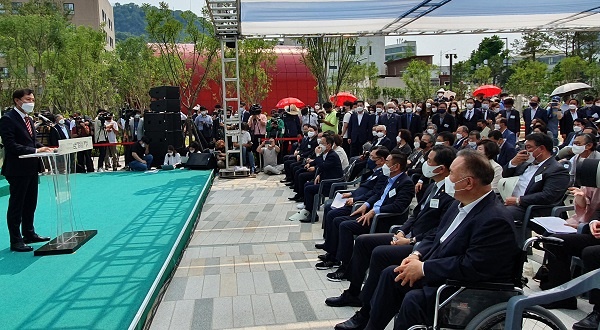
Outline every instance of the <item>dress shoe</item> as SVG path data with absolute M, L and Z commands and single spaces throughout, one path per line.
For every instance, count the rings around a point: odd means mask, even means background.
M 316 243 L 315 246 L 316 249 L 320 249 L 323 250 L 325 246 L 324 247 L 324 243 Z
M 354 316 L 353 316 L 349 319 L 348 320 L 341 323 L 336 324 L 334 328 L 336 330 L 361 330 L 365 328 L 368 323 L 368 318 L 362 315 L 360 311 L 357 311 Z
M 347 306 L 356 307 L 361 307 L 362 303 L 358 297 L 359 296 L 352 296 L 349 292 L 348 290 L 345 290 L 340 296 L 327 298 L 325 302 L 327 306 L 336 307 L 343 307 Z
M 298 195 L 296 196 L 295 197 L 294 201 L 299 202 L 303 202 L 304 200 L 304 196 Z
M 309 216 L 307 218 L 299 220 L 300 222 L 305 223 L 311 223 L 311 217 L 309 212 Z M 317 214 L 315 217 L 315 221 L 314 221 L 315 223 L 319 221 L 319 217 Z
M 19 243 L 17 244 L 11 244 L 10 249 L 11 251 L 18 252 L 29 252 L 33 251 L 33 248 L 23 243 Z
M 590 314 L 589 314 L 583 319 L 573 324 L 573 330 L 593 330 L 598 329 L 598 327 L 600 323 L 600 311 L 593 310 Z
M 24 237 L 23 238 L 24 243 L 26 244 L 42 242 L 50 241 L 50 237 L 44 237 L 40 236 L 37 234 L 33 234 L 32 236 Z
M 294 183 L 293 182 L 289 182 L 285 184 L 286 186 L 290 187 L 294 186 Z
M 297 194 L 292 197 L 289 197 L 288 200 L 295 201 L 298 197 L 300 195 Z
M 540 306 L 546 309 L 561 309 L 576 310 L 577 308 L 577 299 L 574 297 L 573 297 L 545 304 L 540 304 Z
M 347 277 L 346 267 L 342 265 L 335 272 L 329 273 L 326 276 L 329 281 L 336 282 L 340 282 L 344 280 L 349 280 L 348 275 Z
M 280 180 L 280 183 L 287 183 L 290 181 L 288 180 L 284 178 L 285 179 Z
M 329 260 L 331 255 L 329 253 L 325 253 L 325 254 L 318 255 L 318 259 L 322 261 L 326 261 Z
M 315 265 L 316 269 L 321 270 L 325 270 L 330 269 L 334 267 L 339 267 L 340 263 L 339 261 L 329 260 L 325 261 L 320 262 Z

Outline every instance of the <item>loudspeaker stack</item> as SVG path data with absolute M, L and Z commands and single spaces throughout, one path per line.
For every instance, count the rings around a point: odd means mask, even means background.
M 169 86 L 152 87 L 149 92 L 150 97 L 154 99 L 151 103 L 150 107 L 153 112 L 146 112 L 144 115 L 144 135 L 150 139 L 150 151 L 154 159 L 153 166 L 158 166 L 162 164 L 169 145 L 173 145 L 177 151 L 184 146 L 184 140 L 180 111 L 180 104 L 179 87 Z

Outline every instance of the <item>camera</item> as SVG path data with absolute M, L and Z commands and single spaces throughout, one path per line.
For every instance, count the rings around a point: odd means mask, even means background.
M 253 104 L 250 108 L 249 110 L 252 116 L 253 115 L 260 115 L 262 111 L 262 106 L 258 104 Z

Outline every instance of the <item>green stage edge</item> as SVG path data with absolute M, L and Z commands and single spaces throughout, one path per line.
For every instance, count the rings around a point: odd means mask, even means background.
M 32 253 L 17 253 L 9 251 L 9 241 L 5 221 L 0 226 L 0 293 L 0 329 L 141 329 L 148 327 L 153 311 L 173 274 L 191 237 L 214 178 L 213 171 L 172 170 L 157 173 L 117 172 L 78 174 L 71 176 L 75 215 L 81 224 L 76 229 L 96 229 L 99 233 L 73 254 L 53 256 L 34 257 Z M 56 237 L 56 212 L 50 176 L 41 176 L 35 226 L 40 235 Z M 5 218 L 8 201 L 8 186 L 6 180 L 0 180 L 0 217 Z M 32 244 L 36 249 L 44 244 Z

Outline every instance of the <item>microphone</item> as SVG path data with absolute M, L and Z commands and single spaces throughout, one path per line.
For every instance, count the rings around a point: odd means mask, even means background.
M 47 118 L 44 116 L 40 114 L 38 114 L 37 117 L 45 121 L 46 122 L 53 122 L 51 121 Z

